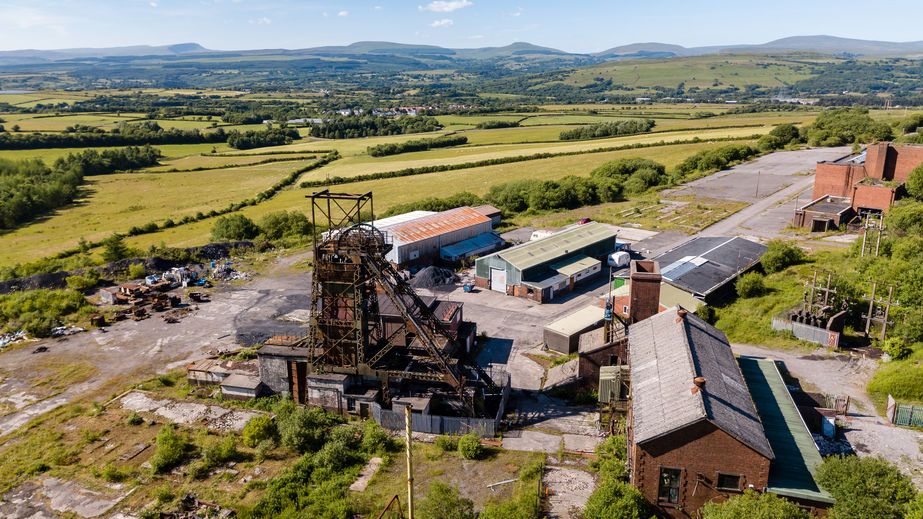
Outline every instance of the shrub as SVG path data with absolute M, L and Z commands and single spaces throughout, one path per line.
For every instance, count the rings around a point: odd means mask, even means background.
M 880 519 L 902 519 L 905 507 L 914 499 L 916 492 L 911 480 L 895 466 L 880 458 L 848 456 L 827 457 L 817 471 L 817 482 L 837 500 L 833 508 L 833 515 L 838 519 L 857 519 L 874 517 Z
M 484 452 L 484 449 L 480 442 L 479 436 L 475 433 L 469 433 L 460 437 L 458 441 L 458 452 L 461 457 L 468 460 L 475 460 L 481 458 Z
M 905 358 L 911 354 L 913 350 L 902 338 L 896 337 L 893 337 L 886 339 L 882 345 L 882 350 L 890 356 L 894 360 L 900 360 Z
M 208 443 L 202 448 L 202 457 L 209 465 L 215 465 L 238 460 L 240 458 L 240 454 L 237 448 L 236 440 L 234 436 L 228 435 L 219 440 Z
M 597 445 L 596 450 L 597 458 L 590 463 L 590 467 L 600 475 L 600 479 L 604 482 L 625 480 L 628 476 L 626 463 L 627 455 L 627 442 L 625 436 L 621 435 L 614 435 L 609 437 L 604 441 Z
M 762 256 L 761 261 L 763 268 L 767 273 L 772 273 L 779 272 L 793 265 L 799 264 L 805 260 L 805 253 L 801 248 L 789 242 L 781 240 L 771 240 L 767 245 L 767 252 Z
M 128 277 L 131 279 L 136 279 L 143 278 L 146 274 L 146 269 L 143 263 L 134 263 L 128 266 Z
M 68 288 L 80 291 L 85 291 L 94 287 L 99 283 L 100 277 L 100 273 L 95 269 L 88 269 L 81 274 L 77 274 L 69 276 L 65 279 Z
M 430 485 L 425 497 L 420 501 L 417 510 L 420 519 L 475 519 L 474 505 L 472 501 L 460 496 L 457 488 L 439 481 L 433 481 Z
M 259 227 L 249 218 L 241 214 L 232 214 L 232 215 L 220 217 L 215 223 L 212 229 L 211 235 L 213 240 L 218 241 L 230 241 L 247 240 L 255 238 L 260 232 Z
M 303 453 L 317 450 L 324 444 L 327 436 L 333 427 L 342 422 L 342 418 L 328 413 L 318 408 L 305 408 L 295 405 L 289 400 L 284 400 L 274 409 L 277 415 L 277 426 L 282 445 L 296 452 Z
M 742 494 L 734 496 L 724 502 L 719 503 L 713 502 L 708 503 L 701 509 L 702 519 L 737 519 L 741 518 L 778 519 L 810 519 L 811 515 L 792 502 L 771 493 L 758 493 L 748 489 Z
M 923 400 L 923 364 L 917 362 L 917 354 L 909 359 L 882 364 L 874 374 L 867 387 L 870 396 L 880 401 L 884 401 L 889 394 L 899 400 L 919 402 Z
M 694 313 L 710 324 L 714 325 L 717 320 L 717 315 L 715 309 L 711 306 L 706 304 L 702 304 Z
M 837 146 L 857 142 L 871 142 L 890 139 L 892 134 L 890 126 L 886 123 L 874 120 L 870 115 L 867 108 L 859 107 L 852 108 L 841 108 L 824 111 L 815 119 L 814 123 L 807 128 L 806 132 L 808 141 L 811 146 Z
M 258 415 L 250 419 L 242 431 L 243 441 L 244 445 L 253 448 L 257 447 L 262 442 L 275 439 L 278 433 L 276 426 L 271 417 L 266 415 Z
M 175 428 L 171 423 L 163 426 L 157 434 L 156 441 L 155 451 L 150 461 L 151 466 L 155 473 L 163 473 L 179 465 L 189 456 L 190 444 L 187 438 L 184 434 L 177 432 Z
M 144 423 L 144 419 L 140 415 L 134 412 L 126 418 L 127 425 L 136 426 L 140 425 Z
M 121 482 L 131 477 L 133 471 L 129 468 L 120 469 L 111 463 L 107 463 L 101 470 L 94 470 L 95 475 L 108 482 L 113 483 Z
M 437 449 L 443 452 L 454 452 L 458 450 L 459 446 L 459 438 L 456 436 L 437 436 L 434 443 Z
M 82 294 L 74 290 L 60 290 L 38 289 L 0 295 L 0 328 L 7 330 L 24 330 L 29 334 L 36 337 L 47 337 L 51 332 L 52 328 L 59 325 L 63 320 L 88 311 L 92 308 Z
M 373 420 L 366 420 L 363 426 L 361 445 L 362 451 L 370 455 L 383 454 L 395 449 L 395 443 L 382 426 Z
M 260 221 L 259 227 L 266 238 L 270 240 L 277 240 L 286 237 L 302 238 L 311 235 L 312 227 L 308 219 L 303 213 L 296 211 L 280 211 L 266 214 Z
M 765 293 L 764 276 L 756 272 L 750 272 L 739 277 L 735 285 L 737 293 L 740 297 L 745 298 L 757 297 Z
M 687 158 L 677 166 L 677 172 L 682 176 L 721 170 L 746 160 L 758 154 L 758 150 L 750 146 L 737 144 L 732 144 L 713 149 L 701 151 Z
M 643 496 L 636 488 L 626 483 L 618 481 L 605 481 L 596 488 L 587 501 L 583 517 L 587 519 L 647 519 L 649 515 Z
M 656 125 L 654 119 L 629 119 L 614 122 L 610 122 L 591 124 L 568 130 L 562 131 L 559 136 L 560 140 L 594 139 L 613 136 L 626 135 L 648 132 Z
M 911 171 L 905 183 L 905 188 L 910 195 L 917 200 L 923 200 L 923 164 L 920 164 Z

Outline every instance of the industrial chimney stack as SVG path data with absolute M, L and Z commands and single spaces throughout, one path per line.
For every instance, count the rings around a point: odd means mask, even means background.
M 658 262 L 649 260 L 632 260 L 630 264 L 630 279 L 629 324 L 635 323 L 657 314 L 660 307 L 660 291 L 662 279 Z

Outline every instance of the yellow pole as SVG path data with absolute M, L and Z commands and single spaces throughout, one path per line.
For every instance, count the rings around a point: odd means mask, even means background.
M 412 430 L 411 426 L 412 406 L 408 403 L 405 407 L 406 442 L 407 477 L 408 507 L 408 519 L 414 519 L 413 481 L 412 454 Z

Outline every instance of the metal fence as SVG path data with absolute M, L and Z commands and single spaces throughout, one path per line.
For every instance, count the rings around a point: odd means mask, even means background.
M 831 348 L 837 348 L 839 343 L 840 333 L 832 331 L 826 329 L 792 321 L 779 317 L 772 318 L 772 329 L 782 331 L 789 331 L 798 339 L 822 345 Z
M 912 405 L 908 404 L 898 404 L 890 394 L 888 398 L 887 416 L 892 423 L 899 426 L 906 426 L 923 427 L 923 406 Z
M 499 431 L 501 422 L 510 394 L 510 377 L 508 373 L 502 372 L 491 372 L 491 377 L 501 388 L 501 400 L 497 414 L 494 418 L 476 418 L 419 414 L 414 412 L 411 417 L 411 427 L 413 431 L 432 434 L 451 435 L 461 435 L 474 432 L 483 437 L 495 437 Z M 405 426 L 405 417 L 403 413 L 384 409 L 377 403 L 372 403 L 371 408 L 372 417 L 385 428 L 393 430 L 403 430 Z

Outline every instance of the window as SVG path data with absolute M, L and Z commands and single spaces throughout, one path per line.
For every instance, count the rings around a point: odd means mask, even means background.
M 668 503 L 675 504 L 679 502 L 679 497 L 681 474 L 681 469 L 669 468 L 661 468 L 659 489 L 658 494 L 658 500 L 662 503 Z
M 722 490 L 739 491 L 740 487 L 741 475 L 718 473 L 716 489 Z
M 356 403 L 354 399 L 348 398 L 346 400 L 347 406 L 347 410 L 350 412 L 355 412 L 356 407 L 355 405 Z

